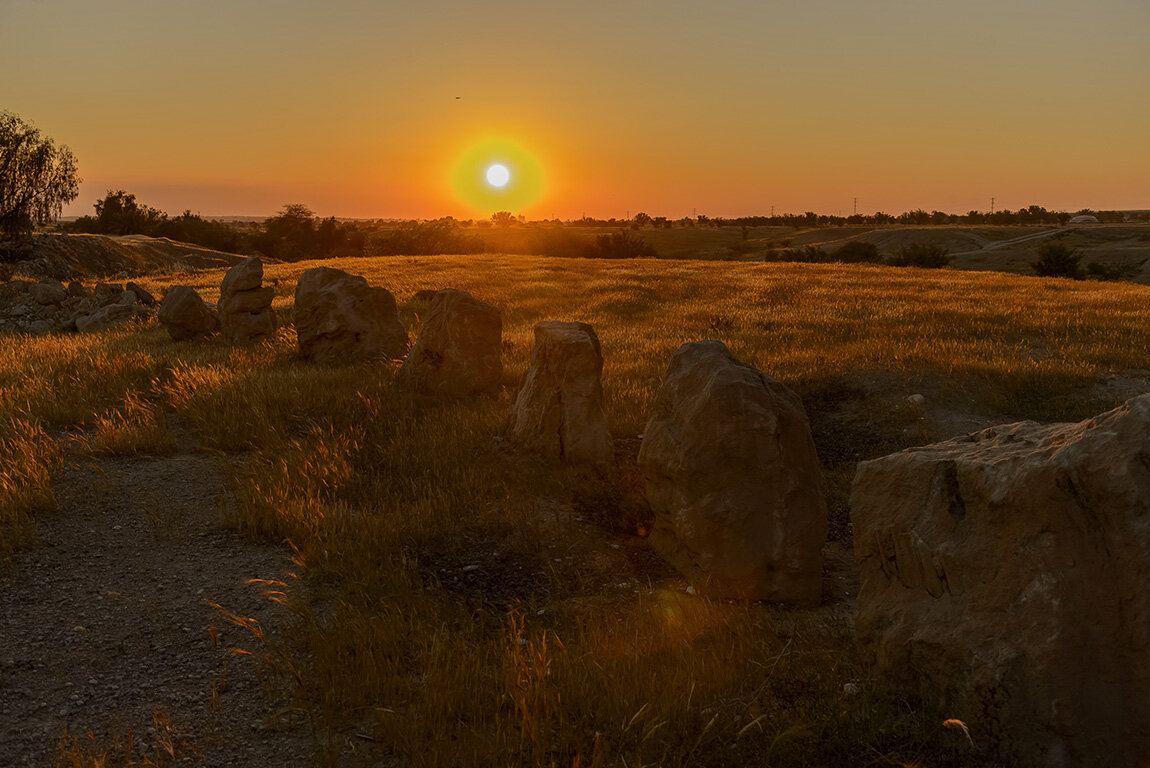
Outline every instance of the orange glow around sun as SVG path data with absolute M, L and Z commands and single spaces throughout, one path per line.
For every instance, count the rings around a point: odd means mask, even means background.
M 487 139 L 474 144 L 463 153 L 452 171 L 452 190 L 459 200 L 484 216 L 503 209 L 516 214 L 538 201 L 544 190 L 542 169 L 534 156 L 520 145 L 507 140 Z

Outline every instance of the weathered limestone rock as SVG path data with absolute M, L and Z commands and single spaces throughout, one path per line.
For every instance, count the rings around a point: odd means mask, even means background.
M 591 325 L 577 322 L 543 321 L 534 326 L 535 344 L 526 376 L 510 412 L 504 431 L 509 442 L 520 447 L 572 463 L 610 463 L 614 457 L 613 445 L 602 406 L 601 376 L 603 361 L 598 337 Z
M 75 321 L 77 330 L 84 332 L 93 332 L 103 330 L 126 322 L 137 316 L 134 306 L 114 303 L 103 307 L 88 315 L 77 317 Z
M 276 328 L 275 316 L 271 304 L 274 294 L 274 288 L 261 288 L 263 271 L 262 261 L 256 255 L 245 259 L 228 270 L 221 284 L 218 311 L 224 339 L 231 343 L 247 343 L 274 336 Z
M 125 290 L 135 294 L 139 303 L 144 306 L 149 307 L 156 305 L 156 298 L 148 291 L 134 282 L 128 282 L 125 286 Z
M 497 395 L 502 377 L 501 344 L 502 323 L 499 309 L 463 291 L 448 289 L 436 293 L 429 309 L 419 336 L 399 372 L 398 380 L 407 386 L 441 397 L 460 398 L 478 394 Z
M 794 393 L 767 375 L 735 358 L 721 341 L 701 341 L 682 345 L 673 356 L 646 427 L 638 459 L 646 484 L 646 496 L 656 516 L 650 541 L 653 548 L 705 593 L 715 596 L 815 604 L 821 599 L 822 567 L 820 551 L 827 534 L 827 512 L 820 486 L 820 466 L 802 403 Z
M 1150 547 L 1150 395 L 1143 395 L 1112 411 L 1077 424 L 1009 424 L 860 464 L 850 499 L 861 582 L 855 633 L 861 650 L 882 680 L 915 692 L 923 688 L 942 699 L 948 715 L 965 721 L 976 743 L 993 745 L 1006 764 L 1044 766 L 1150 766 Z
M 85 298 L 91 295 L 91 293 L 80 281 L 73 281 L 69 283 L 67 288 L 69 296 L 80 298 Z
M 158 319 L 164 326 L 173 340 L 181 340 L 203 336 L 208 336 L 219 330 L 220 322 L 217 313 L 208 306 L 194 289 L 188 286 L 173 285 L 168 291 L 159 307 Z
M 297 284 L 294 311 L 299 350 L 302 357 L 324 363 L 352 362 L 386 357 L 396 359 L 402 358 L 407 349 L 408 335 L 393 295 L 384 287 L 371 287 L 364 278 L 334 268 L 318 267 L 304 271 Z
M 44 280 L 39 283 L 31 286 L 30 293 L 33 299 L 40 305 L 57 305 L 64 301 L 68 295 L 67 291 L 60 281 L 50 280 Z

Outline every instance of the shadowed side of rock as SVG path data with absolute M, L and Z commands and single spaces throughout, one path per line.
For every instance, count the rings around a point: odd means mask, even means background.
M 614 458 L 613 444 L 602 405 L 601 377 L 603 360 L 597 335 L 591 325 L 577 322 L 543 321 L 534 326 L 535 344 L 523 384 L 511 408 L 504 433 L 513 445 L 553 458 L 575 463 L 606 464 Z
M 498 395 L 503 372 L 501 356 L 502 322 L 499 310 L 492 305 L 477 299 L 465 291 L 446 289 L 435 294 L 416 343 L 411 349 L 398 375 L 399 383 L 416 391 L 445 398 L 459 398 L 483 394 L 493 396 Z
M 925 687 L 1011 764 L 1054 766 L 1144 766 L 1150 758 L 1150 589 L 1150 395 L 1143 395 L 1117 409 L 1077 424 L 1012 423 L 861 464 L 852 489 L 851 505 L 861 582 L 856 634 L 863 656 L 886 683 L 916 693 Z
M 369 360 L 383 358 L 401 359 L 407 350 L 408 336 L 394 297 L 386 288 L 369 286 L 365 279 L 334 268 L 318 267 L 304 271 L 298 281 L 295 296 L 294 314 L 300 357 L 328 364 Z
M 644 433 L 638 460 L 656 522 L 650 539 L 654 549 L 704 592 L 713 596 L 772 600 L 804 605 L 817 604 L 821 598 L 822 566 L 820 551 L 827 534 L 827 512 L 820 486 L 820 466 L 805 413 L 799 398 L 782 384 L 734 357 L 720 341 L 701 341 L 682 345 L 671 360 Z
M 211 335 L 220 329 L 220 322 L 217 313 L 206 304 L 195 290 L 191 286 L 173 285 L 168 291 L 159 307 L 158 318 L 174 341 Z

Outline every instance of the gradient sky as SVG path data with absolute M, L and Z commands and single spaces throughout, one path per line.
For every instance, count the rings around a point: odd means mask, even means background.
M 289 202 L 303 202 L 322 215 L 369 217 L 488 216 L 495 205 L 458 192 L 451 181 L 464 157 L 483 141 L 513 144 L 536 163 L 542 176 L 538 200 L 513 211 L 533 217 L 622 216 L 639 211 L 671 217 L 805 211 L 849 214 L 855 196 L 861 213 L 921 208 L 961 212 L 1035 204 L 1058 208 L 1150 208 L 1150 7 L 1148 0 L 803 0 L 626 2 L 281 0 L 0 0 L 0 108 L 15 112 L 76 152 L 85 184 L 66 214 L 87 213 L 108 188 L 125 188 L 143 202 L 173 213 L 267 215 Z

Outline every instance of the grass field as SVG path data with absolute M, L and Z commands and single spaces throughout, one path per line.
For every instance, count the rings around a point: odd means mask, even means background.
M 393 756 L 400 765 L 694 766 L 871 764 L 986 765 L 986 761 L 929 701 L 894 700 L 869 681 L 852 648 L 850 590 L 830 589 L 824 605 L 813 611 L 709 601 L 684 592 L 685 584 L 649 555 L 633 448 L 669 357 L 682 342 L 713 337 L 803 396 L 824 464 L 837 544 L 850 546 L 844 496 L 856 461 L 937 437 L 902 402 L 906 393 L 925 391 L 931 408 L 962 409 L 990 418 L 1079 418 L 1115 405 L 1100 379 L 1147 376 L 1150 288 L 964 272 L 861 266 L 669 261 L 584 261 L 484 255 L 331 261 L 393 291 L 414 335 L 427 304 L 410 301 L 419 288 L 463 288 L 503 310 L 505 390 L 501 398 L 451 404 L 430 403 L 393 389 L 394 363 L 321 368 L 297 360 L 290 324 L 271 343 L 235 350 L 216 340 L 172 343 L 160 327 L 122 329 L 89 336 L 7 338 L 0 348 L 0 478 L 6 543 L 52 505 L 48 477 L 59 429 L 81 430 L 92 452 L 161 454 L 172 445 L 163 414 L 175 413 L 206 449 L 219 450 L 238 502 L 227 523 L 252 534 L 292 542 L 305 578 L 284 597 L 297 615 L 281 646 L 261 648 L 257 657 L 320 733 L 320 762 L 373 765 Z M 621 446 L 619 465 L 601 474 L 555 467 L 506 453 L 493 442 L 530 354 L 533 323 L 545 319 L 590 321 L 603 341 L 606 412 Z M 295 280 L 313 262 L 268 266 L 281 316 L 289 319 Z M 214 301 L 222 271 L 140 280 L 158 295 L 170 283 L 192 284 Z

